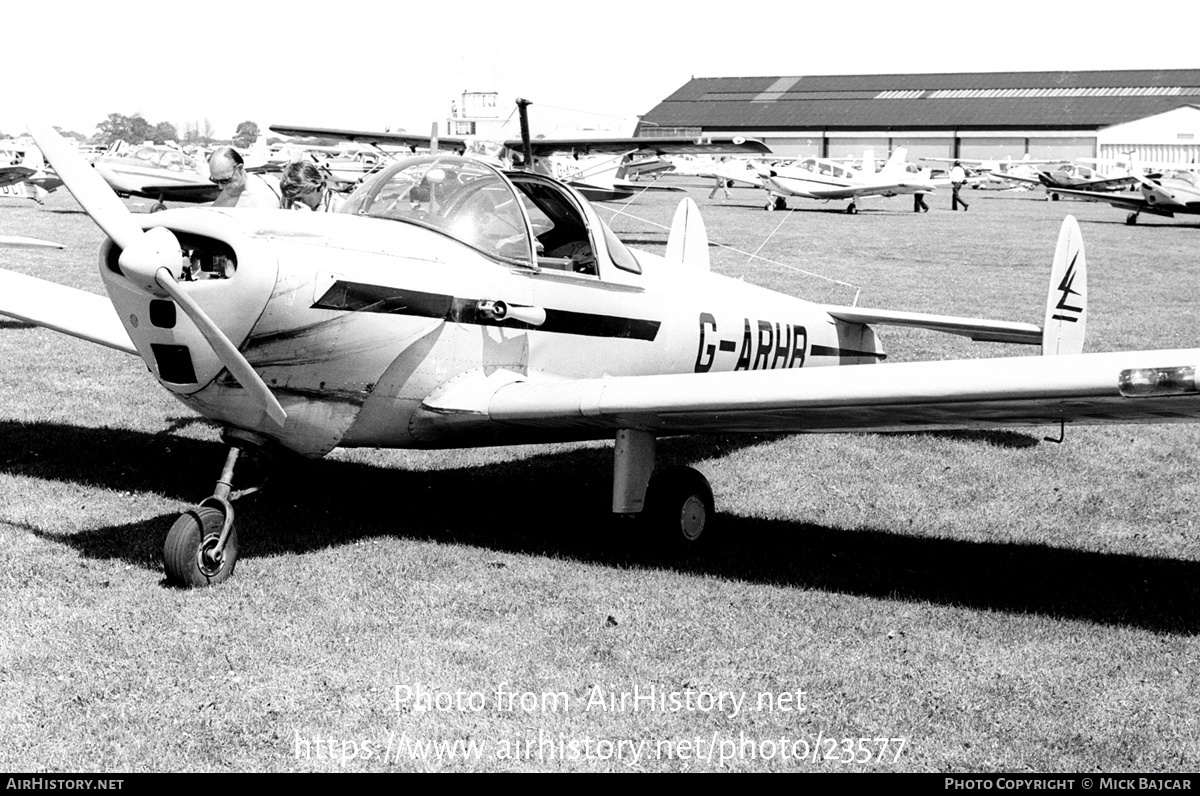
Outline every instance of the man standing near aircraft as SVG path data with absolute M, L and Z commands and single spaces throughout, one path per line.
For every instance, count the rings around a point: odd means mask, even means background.
M 222 192 L 214 202 L 213 207 L 262 207 L 279 208 L 281 199 L 279 191 L 271 181 L 260 175 L 246 173 L 242 156 L 232 147 L 225 146 L 216 148 L 209 158 L 210 181 L 222 188 Z
M 966 173 L 959 161 L 955 161 L 949 175 L 952 188 L 952 210 L 957 210 L 960 203 L 964 211 L 969 210 L 969 205 L 960 198 L 960 190 L 966 182 Z

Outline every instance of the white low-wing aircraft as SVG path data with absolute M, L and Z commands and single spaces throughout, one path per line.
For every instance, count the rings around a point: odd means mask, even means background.
M 709 272 L 707 237 L 693 201 L 680 202 L 664 257 L 626 248 L 577 191 L 541 174 L 503 171 L 480 161 L 443 153 L 397 161 L 361 185 L 340 214 L 310 214 L 231 208 L 184 208 L 135 217 L 49 127 L 34 133 L 71 191 L 108 237 L 98 255 L 106 297 L 0 270 L 0 313 L 139 356 L 162 386 L 195 411 L 226 426 L 230 452 L 213 494 L 180 516 L 166 535 L 163 561 L 170 581 L 191 586 L 221 582 L 234 570 L 238 546 L 231 500 L 235 466 L 242 449 L 269 446 L 316 458 L 339 446 L 437 448 L 614 438 L 612 510 L 644 516 L 679 544 L 699 542 L 714 516 L 713 494 L 703 475 L 688 467 L 654 472 L 657 437 L 693 433 L 878 431 L 1044 424 L 1195 421 L 1200 413 L 1195 367 L 1200 349 L 1082 354 L 1086 291 L 1084 252 L 1076 223 L 1068 216 L 1059 237 L 1043 325 L 814 304 Z M 870 324 L 914 326 L 987 340 L 1040 345 L 1043 356 L 876 365 L 886 355 Z
M 786 209 L 786 196 L 825 200 L 850 199 L 846 212 L 853 214 L 857 212 L 856 200 L 861 197 L 935 192 L 937 186 L 923 174 L 907 171 L 907 148 L 900 147 L 895 150 L 882 169 L 875 173 L 873 155 L 869 151 L 863 158 L 864 169 L 855 169 L 848 163 L 822 158 L 806 158 L 788 166 L 771 168 L 764 178 L 764 186 L 769 194 L 765 209 L 769 211 Z

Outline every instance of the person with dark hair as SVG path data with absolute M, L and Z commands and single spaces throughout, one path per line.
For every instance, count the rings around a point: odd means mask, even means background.
M 288 164 L 284 169 L 280 184 L 282 197 L 280 207 L 284 209 L 299 210 L 305 209 L 317 212 L 337 212 L 345 201 L 329 187 L 326 177 L 310 160 L 300 160 Z
M 216 148 L 209 157 L 210 181 L 223 189 L 212 206 L 216 207 L 266 207 L 277 208 L 281 205 L 279 191 L 271 180 L 261 175 L 248 173 L 245 168 L 242 156 L 232 147 L 225 146 Z

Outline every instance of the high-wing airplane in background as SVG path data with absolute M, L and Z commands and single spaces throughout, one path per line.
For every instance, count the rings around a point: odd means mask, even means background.
M 735 137 L 720 138 L 658 137 L 607 138 L 513 139 L 495 142 L 459 137 L 434 137 L 399 133 L 357 131 L 277 125 L 271 125 L 270 130 L 285 135 L 338 139 L 371 144 L 407 147 L 413 150 L 435 146 L 465 154 L 474 154 L 487 147 L 491 154 L 487 159 L 499 159 L 507 164 L 528 157 L 533 171 L 566 182 L 594 201 L 622 200 L 631 197 L 648 187 L 618 178 L 618 172 L 631 156 L 712 153 L 770 153 L 769 148 L 760 141 Z
M 788 166 L 772 167 L 764 176 L 764 186 L 769 194 L 765 207 L 768 211 L 786 209 L 786 197 L 795 196 L 804 198 L 826 200 L 850 199 L 846 212 L 853 214 L 858 212 L 856 200 L 863 197 L 935 192 L 937 186 L 925 174 L 909 172 L 906 161 L 907 150 L 902 147 L 896 149 L 880 171 L 874 172 L 873 152 L 864 154 L 862 169 L 856 169 L 846 162 L 821 158 L 804 158 Z
M 137 196 L 156 200 L 154 210 L 165 209 L 164 201 L 201 203 L 214 201 L 221 194 L 221 188 L 210 181 L 208 167 L 173 146 L 145 144 L 120 152 L 106 153 L 95 160 L 92 166 L 118 196 Z
M 707 236 L 693 201 L 680 202 L 663 257 L 627 248 L 577 190 L 529 171 L 505 171 L 478 160 L 442 153 L 397 161 L 359 187 L 340 213 L 300 214 L 266 209 L 188 208 L 135 216 L 50 128 L 36 127 L 35 136 L 71 191 L 108 237 L 99 252 L 99 272 L 108 297 L 0 270 L 0 313 L 138 356 L 164 388 L 194 411 L 226 427 L 229 452 L 213 494 L 181 515 L 165 536 L 164 565 L 170 582 L 194 586 L 220 582 L 233 574 L 238 548 L 231 492 L 241 451 L 265 446 L 317 458 L 340 446 L 437 448 L 613 438 L 613 512 L 645 516 L 646 527 L 681 545 L 701 542 L 715 514 L 712 492 L 705 478 L 691 467 L 655 471 L 657 437 L 698 433 L 880 431 L 1071 423 L 1186 422 L 1200 418 L 1199 349 L 1081 354 L 1086 313 L 1086 263 L 1077 225 L 1068 216 L 1058 239 L 1043 325 L 816 304 L 709 272 Z M 886 355 L 870 324 L 892 324 L 1041 347 L 1042 356 L 877 365 Z
M 1138 174 L 1133 176 L 1140 189 L 1140 195 L 1128 194 L 1101 193 L 1089 190 L 1059 189 L 1059 194 L 1079 199 L 1102 202 L 1131 211 L 1125 220 L 1128 225 L 1136 225 L 1140 213 L 1172 217 L 1176 215 L 1200 215 L 1200 175 L 1191 170 L 1178 169 L 1156 177 L 1149 177 Z
M 32 199 L 40 204 L 46 194 L 61 186 L 62 182 L 52 170 L 47 168 L 40 151 L 36 146 L 18 144 L 14 142 L 0 142 L 0 190 L 6 196 Z

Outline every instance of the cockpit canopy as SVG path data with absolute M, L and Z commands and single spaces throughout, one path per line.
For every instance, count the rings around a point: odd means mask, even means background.
M 1166 179 L 1170 179 L 1176 181 L 1185 183 L 1192 186 L 1197 186 L 1197 177 L 1195 173 L 1191 171 L 1177 170 L 1166 175 Z
M 432 156 L 405 160 L 385 171 L 351 195 L 344 212 L 374 217 L 413 222 L 436 229 L 490 255 L 528 263 L 531 255 L 525 221 L 511 187 L 496 170 L 480 162 L 452 156 Z
M 341 212 L 418 224 L 438 231 L 502 262 L 529 267 L 548 267 L 597 277 L 607 262 L 622 270 L 641 273 L 636 258 L 626 249 L 582 197 L 564 185 L 544 177 L 527 173 L 506 173 L 480 160 L 447 154 L 416 157 L 393 163 L 368 180 L 350 196 Z

